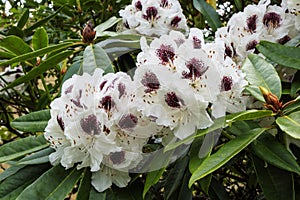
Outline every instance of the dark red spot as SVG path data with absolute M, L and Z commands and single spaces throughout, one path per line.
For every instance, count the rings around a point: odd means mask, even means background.
M 174 60 L 175 54 L 174 50 L 170 45 L 166 45 L 162 44 L 159 49 L 156 49 L 156 54 L 162 62 L 162 64 L 166 64 L 173 61 Z
M 72 92 L 73 86 L 74 85 L 70 85 L 67 89 L 66 87 L 66 91 L 65 89 L 64 94 L 67 94 Z
M 125 84 L 121 83 L 119 83 L 118 86 L 119 95 L 119 99 L 125 94 L 125 90 L 126 88 Z
M 113 164 L 120 164 L 124 162 L 125 160 L 125 152 L 123 151 L 119 151 L 121 152 L 116 152 L 110 153 L 109 157 Z
M 252 33 L 254 33 L 256 30 L 257 18 L 259 17 L 256 15 L 251 15 L 253 16 L 248 17 L 246 22 L 247 24 L 247 30 Z
M 173 27 L 177 27 L 179 22 L 181 21 L 181 18 L 177 16 L 173 18 L 170 25 Z
M 205 65 L 203 61 L 197 59 L 197 58 L 193 58 L 186 63 L 186 67 L 188 68 L 188 72 L 184 71 L 182 73 L 183 78 L 187 79 L 194 80 L 198 78 L 204 74 L 208 69 L 208 66 Z
M 183 104 L 184 106 L 184 101 L 180 98 L 177 96 L 175 92 L 168 92 L 165 96 L 165 101 L 167 104 L 169 106 L 173 108 L 180 108 Z
M 246 46 L 246 49 L 247 51 L 255 49 L 255 48 L 258 43 L 256 40 L 252 40 L 254 41 L 250 41 Z
M 146 15 L 143 15 L 143 18 L 149 21 L 153 20 L 157 16 L 158 12 L 156 8 L 154 7 L 148 7 L 146 10 Z
M 221 91 L 227 91 L 232 89 L 233 84 L 232 77 L 228 76 L 224 76 L 221 82 Z
M 62 131 L 64 131 L 65 127 L 64 123 L 62 119 L 63 118 L 58 115 L 57 116 L 57 121 Z
M 140 11 L 142 10 L 142 5 L 140 1 L 137 1 L 135 4 L 136 9 Z
M 194 48 L 196 49 L 200 49 L 202 46 L 201 41 L 198 37 L 194 36 L 193 35 L 193 40 Z
M 92 114 L 88 116 L 87 117 L 80 120 L 80 124 L 82 129 L 83 129 L 83 131 L 90 135 L 96 135 L 101 133 L 100 124 L 100 123 L 97 119 L 97 117 L 93 114 Z
M 77 98 L 75 99 L 71 99 L 70 101 L 74 104 L 76 104 L 74 105 L 80 108 L 83 108 L 83 106 L 82 106 L 80 101 L 82 94 L 82 90 L 79 90 L 79 95 L 75 97 Z
M 168 6 L 168 0 L 161 0 L 160 6 L 164 8 Z
M 107 80 L 103 80 L 105 81 L 101 82 L 100 87 L 100 92 L 102 90 L 107 82 Z
M 287 42 L 291 40 L 291 37 L 287 35 L 283 36 L 285 37 L 280 38 L 277 42 L 281 44 L 285 44 Z
M 270 28 L 275 29 L 279 27 L 280 25 L 281 18 L 280 15 L 274 12 L 268 12 L 270 13 L 266 13 L 263 18 L 263 24 L 268 28 Z
M 127 114 L 129 115 L 123 115 L 120 120 L 118 124 L 121 129 L 131 129 L 135 127 L 137 125 L 138 119 L 135 115 L 131 114 Z
M 112 107 L 114 107 L 115 104 L 114 101 L 113 101 L 111 96 L 105 96 L 105 98 L 104 96 L 100 102 L 101 106 L 100 107 L 107 111 L 110 111 Z
M 130 27 L 127 20 L 123 23 L 123 24 L 125 28 L 130 29 Z
M 155 91 L 159 89 L 160 85 L 160 83 L 157 77 L 154 73 L 150 72 L 146 72 L 148 73 L 145 73 L 141 81 L 142 84 L 146 87 L 148 88 L 144 91 L 147 93 Z

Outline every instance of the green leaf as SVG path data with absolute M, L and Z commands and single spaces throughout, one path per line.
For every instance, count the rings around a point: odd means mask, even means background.
M 57 64 L 65 59 L 72 54 L 73 54 L 73 51 L 69 50 L 68 51 L 64 51 L 53 56 L 49 58 L 43 62 L 38 66 L 34 67 L 33 69 L 23 76 L 17 79 L 6 87 L 4 89 L 12 88 L 13 87 L 23 83 L 29 81 L 45 72 L 50 69 L 56 66 Z
M 243 64 L 242 69 L 246 74 L 246 79 L 248 80 L 249 84 L 253 86 L 252 90 L 256 90 L 255 91 L 256 94 L 260 94 L 260 98 L 259 99 L 260 101 L 264 101 L 263 97 L 258 87 L 261 86 L 265 88 L 270 92 L 271 92 L 275 95 L 280 99 L 281 95 L 281 82 L 279 77 L 274 67 L 269 63 L 259 56 L 254 54 L 250 54 Z
M 16 199 L 17 195 L 21 193 L 23 189 L 24 189 L 29 185 L 36 179 L 45 171 L 50 168 L 50 164 L 45 164 L 41 165 L 37 165 L 27 166 L 20 170 L 16 173 L 4 180 L 0 185 L 0 199 Z
M 265 134 L 260 137 L 253 143 L 252 143 L 251 147 L 253 151 L 257 156 L 271 164 L 282 169 L 300 174 L 300 168 L 294 157 L 291 154 L 281 143 L 277 142 L 275 138 L 271 135 L 269 134 Z
M 194 182 L 202 178 L 223 166 L 226 163 L 232 158 L 245 148 L 254 140 L 267 129 L 263 128 L 257 128 L 251 130 L 247 132 L 243 135 L 240 135 L 230 141 L 222 146 L 218 151 L 209 157 L 205 159 L 193 173 L 190 180 L 189 185 L 190 188 Z
M 18 196 L 17 200 L 30 199 L 63 199 L 67 196 L 78 181 L 82 174 L 82 170 L 78 170 L 74 168 L 66 170 L 62 166 L 58 165 L 58 166 L 53 167 L 42 175 L 34 182 L 29 186 Z
M 64 7 L 63 5 L 61 8 L 60 6 L 60 8 L 56 10 L 56 12 L 40 20 L 34 24 L 30 26 L 28 26 L 30 27 L 24 30 L 26 34 L 26 35 L 30 35 L 33 30 L 37 28 L 42 26 L 42 25 L 46 23 L 58 14 Z
M 292 137 L 298 139 L 300 139 L 300 111 L 296 111 L 298 112 L 294 112 L 286 116 L 278 117 L 276 120 L 277 125 L 279 126 L 281 130 L 282 130 Z
M 20 38 L 16 36 L 11 35 L 11 36 L 6 37 L 0 40 L 0 47 L 2 47 L 11 52 L 15 54 L 16 55 L 21 55 L 32 51 L 31 47 L 27 44 Z
M 165 168 L 162 168 L 162 169 L 150 172 L 147 173 L 149 174 L 147 174 L 145 183 L 143 193 L 143 198 L 144 198 L 146 194 L 152 185 L 156 184 L 160 179 L 165 170 Z
M 21 131 L 28 132 L 43 132 L 49 121 L 51 117 L 50 114 L 50 110 L 39 110 L 41 111 L 32 112 L 26 115 L 20 117 L 12 121 L 11 124 L 12 127 Z
M 91 45 L 87 47 L 86 48 L 83 54 L 83 72 L 86 72 L 90 74 L 94 74 L 93 73 L 96 68 L 100 68 L 104 70 L 106 72 L 113 72 L 111 62 L 108 56 L 105 51 L 104 51 L 100 45 Z
M 259 183 L 262 189 L 264 195 L 267 200 L 295 200 L 295 193 L 294 188 L 293 177 L 292 173 L 283 170 L 275 167 L 271 165 L 265 165 L 265 163 L 261 160 L 253 156 L 253 159 L 252 157 L 254 167 L 257 177 Z
M 30 9 L 26 8 L 17 24 L 17 27 L 21 29 L 24 27 L 29 17 L 29 10 Z
M 243 2 L 240 0 L 234 0 L 235 5 L 238 10 L 241 11 L 243 8 Z
M 42 134 L 39 136 L 31 136 L 8 143 L 0 147 L 0 163 L 20 157 L 34 152 L 45 148 L 49 145 Z
M 173 195 L 176 190 L 180 187 L 182 183 L 182 178 L 183 180 L 185 173 L 186 175 L 186 168 L 188 164 L 188 160 L 189 160 L 187 156 L 185 156 L 185 157 L 179 160 L 177 160 L 176 164 L 168 173 L 168 175 L 166 179 L 166 183 L 164 191 L 164 199 L 171 199 L 170 197 Z
M 74 74 L 82 75 L 81 70 L 83 61 L 81 60 L 74 62 L 68 69 L 64 76 L 62 83 L 64 83 L 67 79 L 71 78 Z
M 96 26 L 94 30 L 96 31 L 96 37 L 104 36 L 105 35 L 104 31 L 110 28 L 117 23 L 123 19 L 119 18 L 118 18 L 114 16 L 110 18 L 106 21 L 97 26 Z
M 300 71 L 297 71 L 297 72 L 294 77 L 293 80 L 291 87 L 290 95 L 295 98 L 296 96 L 297 98 L 297 92 L 299 92 L 300 90 Z
M 270 60 L 282 65 L 292 68 L 300 70 L 300 48 L 296 47 L 289 46 L 285 46 L 277 43 L 274 43 L 266 41 L 262 41 L 255 47 Z
M 15 163 L 18 165 L 32 165 L 41 164 L 49 162 L 49 155 L 54 152 L 54 149 L 53 149 L 49 147 L 47 148 L 42 150 L 29 155 L 21 159 L 17 162 Z
M 181 200 L 181 199 L 188 200 L 192 200 L 193 196 L 192 195 L 192 191 L 188 186 L 188 182 L 190 177 L 190 173 L 186 172 L 183 178 L 180 190 L 179 189 L 178 199 Z M 168 183 L 171 184 L 173 183 Z
M 164 152 L 165 152 L 169 151 L 178 147 L 183 144 L 187 143 L 191 141 L 195 138 L 202 136 L 220 128 L 223 128 L 224 126 L 225 119 L 226 118 L 222 117 L 215 120 L 213 125 L 206 129 L 202 129 L 197 131 L 197 133 L 186 138 L 175 143 L 171 143 L 166 146 L 165 145 Z
M 215 31 L 217 30 L 217 28 L 221 27 L 222 24 L 219 18 L 219 16 L 215 9 L 209 4 L 204 0 L 193 0 L 193 4 L 196 9 L 201 12 L 207 21 L 210 27 Z
M 43 27 L 41 27 L 37 29 L 36 30 L 33 36 L 32 41 L 32 45 L 34 50 L 37 50 L 47 47 L 49 43 L 48 41 L 48 37 L 47 32 Z
M 219 200 L 230 200 L 230 198 L 227 193 L 223 185 L 217 180 L 213 177 L 211 181 L 211 184 L 209 190 L 209 196 L 212 198 L 210 199 Z
M 265 117 L 268 117 L 273 116 L 273 112 L 269 110 L 248 110 L 237 113 L 231 114 L 226 116 L 226 122 L 230 127 L 232 123 L 238 121 L 253 120 Z
M 89 200 L 103 200 L 110 199 L 112 198 L 107 198 L 107 193 L 106 191 L 99 193 L 101 192 L 98 192 L 92 187 L 89 193 L 88 192 L 89 191 L 84 191 L 87 192 L 89 194 Z M 112 200 L 116 199 L 118 198 L 114 198 Z M 77 199 L 80 200 L 82 199 Z
M 10 52 L 4 51 L 1 49 L 0 50 L 0 59 L 10 59 L 15 57 L 16 55 Z M 1 66 L 1 62 L 0 64 Z
M 13 58 L 7 61 L 3 62 L 0 63 L 0 66 L 8 65 L 11 64 L 21 62 L 32 59 L 33 58 L 37 58 L 35 57 L 41 56 L 47 53 L 49 53 L 53 51 L 61 50 L 70 46 L 74 45 L 73 43 L 68 42 L 64 43 L 55 45 L 52 45 L 48 47 L 31 52 L 23 54 L 19 56 L 13 56 Z
M 78 200 L 88 200 L 90 199 L 90 195 L 89 191 L 92 189 L 93 189 L 91 185 L 91 173 L 89 169 L 90 168 L 85 168 L 83 174 L 83 178 L 81 179 L 76 198 Z

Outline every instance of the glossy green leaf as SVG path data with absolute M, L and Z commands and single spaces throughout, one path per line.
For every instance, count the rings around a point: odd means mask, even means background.
M 82 170 L 78 170 L 74 168 L 66 170 L 65 168 L 60 165 L 53 167 L 42 175 L 34 182 L 29 186 L 18 196 L 17 200 L 30 199 L 63 199 L 67 196 L 78 181 L 81 177 L 82 173 Z
M 48 123 L 49 119 L 51 118 L 50 114 L 50 110 L 39 110 L 41 111 L 32 112 L 26 115 L 20 117 L 12 121 L 11 124 L 12 127 L 21 131 L 28 132 L 43 132 Z
M 193 173 L 190 180 L 189 185 L 190 188 L 194 182 L 202 178 L 223 166 L 226 163 L 237 154 L 245 148 L 261 134 L 267 129 L 263 128 L 257 128 L 251 130 L 247 132 L 243 135 L 240 135 L 223 145 L 217 152 L 213 154 L 209 157 L 204 160 Z
M 273 93 L 275 95 L 280 99 L 281 95 L 281 81 L 273 65 L 272 65 L 259 56 L 258 55 L 250 54 L 246 59 L 242 66 L 242 70 L 246 73 L 246 79 L 248 80 L 249 84 L 253 86 L 251 91 L 249 91 L 252 95 L 252 90 L 254 90 L 256 94 L 260 94 L 260 96 L 259 100 L 264 101 L 261 93 L 258 87 L 261 86 L 265 88 L 269 91 Z
M 261 160 L 253 156 L 253 163 L 254 167 L 257 177 L 259 183 L 262 189 L 264 195 L 267 200 L 295 200 L 295 193 L 294 188 L 293 177 L 292 173 L 283 170 L 275 167 L 271 165 L 267 165 Z
M 49 145 L 42 134 L 41 136 L 31 136 L 8 143 L 0 147 L 0 163 L 3 162 L 17 158 L 37 151 L 45 148 Z
M 297 98 L 297 94 L 300 90 L 300 71 L 297 71 L 297 72 L 294 77 L 291 87 L 290 95 L 295 98 L 296 96 Z
M 146 194 L 152 185 L 156 184 L 160 179 L 165 170 L 165 168 L 162 168 L 162 169 L 150 172 L 147 173 L 149 174 L 147 174 L 145 183 L 143 193 L 143 198 L 144 198 Z
M 286 46 L 276 43 L 274 43 L 266 41 L 261 41 L 256 47 L 257 49 L 269 59 L 279 64 L 292 68 L 300 70 L 300 48 L 296 47 Z
M 90 198 L 90 190 L 93 189 L 91 183 L 91 173 L 89 169 L 90 168 L 85 168 L 83 173 L 83 177 L 80 182 L 77 195 L 76 194 L 76 199 L 79 200 L 89 200 Z
M 65 43 L 58 44 L 56 45 L 52 45 L 48 47 L 31 52 L 22 54 L 23 55 L 15 56 L 11 59 L 7 61 L 1 62 L 0 65 L 1 66 L 7 65 L 15 63 L 21 62 L 35 58 L 51 52 L 54 51 L 65 49 L 73 45 L 73 43 L 67 42 Z
M 23 83 L 29 81 L 45 72 L 50 69 L 55 67 L 58 63 L 62 61 L 72 54 L 73 54 L 73 51 L 69 50 L 68 51 L 64 51 L 53 56 L 49 58 L 43 62 L 38 66 L 34 67 L 33 69 L 23 76 L 17 79 L 6 87 L 5 89 L 11 88 L 18 85 Z
M 0 185 L 0 198 L 1 200 L 8 199 L 16 199 L 17 196 L 29 185 L 36 179 L 45 171 L 51 166 L 48 164 L 44 164 L 42 165 L 37 165 L 27 166 L 20 170 L 16 173 L 4 180 Z
M 219 18 L 219 16 L 215 9 L 204 0 L 193 0 L 193 4 L 195 8 L 199 11 L 200 11 L 207 21 L 210 27 L 215 31 L 217 30 L 217 28 L 221 27 L 222 24 Z
M 88 200 L 103 200 L 110 199 L 115 200 L 115 199 L 117 200 L 118 198 L 107 198 L 107 191 L 101 192 L 101 193 L 96 191 L 93 187 L 92 187 L 90 191 L 84 191 L 86 192 L 90 195 L 89 196 Z M 77 199 L 80 200 L 82 199 Z
M 292 137 L 298 139 L 300 139 L 300 111 L 296 111 L 298 112 L 294 112 L 286 116 L 278 117 L 276 120 L 277 125 L 279 126 L 281 130 L 282 130 Z
M 91 45 L 87 47 L 86 48 L 83 55 L 83 72 L 86 72 L 90 74 L 94 74 L 93 73 L 96 68 L 100 68 L 104 70 L 106 72 L 113 72 L 111 62 L 108 56 L 105 51 L 104 51 L 100 45 Z
M 1 49 L 0 50 L 0 59 L 10 59 L 15 57 L 16 55 L 10 52 L 4 51 Z M 0 64 L 1 66 L 1 62 Z
M 47 148 L 42 150 L 29 155 L 21 159 L 17 162 L 15 163 L 18 165 L 32 165 L 41 164 L 49 162 L 49 155 L 54 152 L 54 149 L 53 149 L 49 147 Z
M 269 134 L 265 134 L 260 137 L 253 143 L 252 143 L 251 147 L 253 151 L 257 156 L 271 164 L 282 169 L 300 174 L 300 168 L 298 164 L 295 159 L 288 150 L 271 135 Z
M 6 37 L 0 40 L 0 47 L 4 48 L 9 51 L 17 55 L 20 55 L 28 53 L 33 51 L 32 50 L 31 47 L 27 44 L 20 38 L 16 36 L 11 35 L 11 36 Z
M 181 182 L 182 182 L 179 192 L 178 197 L 179 200 L 183 199 L 186 200 L 192 200 L 193 198 L 192 191 L 188 186 L 189 179 L 190 177 L 190 173 L 186 172 Z
M 286 107 L 285 107 L 283 111 L 285 115 L 291 114 L 291 113 L 295 112 L 300 111 L 300 99 L 298 98 L 294 100 L 296 101 L 295 102 Z
M 8 31 L 7 35 L 12 35 L 22 38 L 24 37 L 24 32 L 20 28 L 16 26 L 12 26 Z
M 166 200 L 170 198 L 174 193 L 181 185 L 182 183 L 182 178 L 183 180 L 185 173 L 186 175 L 186 168 L 188 164 L 188 158 L 187 156 L 179 160 L 177 160 L 176 164 L 168 173 L 168 175 L 166 179 L 166 183 L 164 191 L 164 197 Z M 173 184 L 168 184 L 171 183 Z
M 211 199 L 218 200 L 230 200 L 230 198 L 221 182 L 217 180 L 214 178 L 212 178 L 211 183 L 209 190 L 209 197 L 210 195 Z
M 29 18 L 29 10 L 30 9 L 26 8 L 23 13 L 20 19 L 17 24 L 17 27 L 21 29 L 24 27 L 27 22 L 27 21 Z
M 265 117 L 268 117 L 273 116 L 273 112 L 269 110 L 247 110 L 237 113 L 231 114 L 226 116 L 226 123 L 230 126 L 233 122 L 238 121 L 253 120 Z
M 226 118 L 222 117 L 215 120 L 213 125 L 206 129 L 202 129 L 197 131 L 197 133 L 175 143 L 171 143 L 166 146 L 165 145 L 164 152 L 166 152 L 176 148 L 183 144 L 190 142 L 195 138 L 199 137 L 211 132 L 220 128 L 222 128 L 226 125 L 224 125 L 225 119 Z
M 238 10 L 241 11 L 243 8 L 243 1 L 241 0 L 234 0 L 235 5 Z
M 96 37 L 103 36 L 105 35 L 105 32 L 104 31 L 110 28 L 123 19 L 119 18 L 118 18 L 114 16 L 110 18 L 106 21 L 95 27 L 94 29 L 96 32 Z
M 34 50 L 37 50 L 47 47 L 49 43 L 48 39 L 48 35 L 46 30 L 42 27 L 38 28 L 37 28 L 33 36 L 32 41 L 32 45 Z

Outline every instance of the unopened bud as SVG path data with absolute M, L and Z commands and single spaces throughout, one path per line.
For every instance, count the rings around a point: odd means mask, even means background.
M 88 23 L 85 27 L 82 32 L 82 37 L 83 37 L 82 39 L 84 43 L 92 43 L 95 37 L 96 33 L 96 30 L 95 32 L 91 23 Z
M 273 111 L 276 112 L 280 111 L 282 108 L 282 102 L 279 101 L 278 97 L 266 89 L 266 88 L 259 86 L 259 88 L 266 102 L 266 107 L 270 109 L 271 107 Z

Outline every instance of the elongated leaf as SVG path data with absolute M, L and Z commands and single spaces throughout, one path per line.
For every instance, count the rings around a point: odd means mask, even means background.
M 214 178 L 212 178 L 211 184 L 209 190 L 209 196 L 213 198 L 211 199 L 218 200 L 229 200 L 230 198 L 225 189 L 223 185 L 219 181 Z
M 11 197 L 16 197 L 16 195 L 21 193 L 21 191 L 29 185 L 45 171 L 50 168 L 50 164 L 44 164 L 42 165 L 34 165 L 25 167 L 13 175 L 4 180 L 0 185 L 0 199 L 16 199 Z
M 29 10 L 30 9 L 26 8 L 17 24 L 17 27 L 21 29 L 24 27 L 29 17 Z
M 189 183 L 189 187 L 191 187 L 194 182 L 202 178 L 216 170 L 221 167 L 232 158 L 241 151 L 245 148 L 254 140 L 267 129 L 261 128 L 257 128 L 247 132 L 243 135 L 241 135 L 230 141 L 223 146 L 215 153 L 203 161 L 198 168 L 194 171 L 192 175 Z
M 215 31 L 221 26 L 221 22 L 219 18 L 219 16 L 214 8 L 210 5 L 204 0 L 193 0 L 193 4 L 196 9 L 201 12 L 207 21 L 210 27 Z
M 143 194 L 143 198 L 144 198 L 146 194 L 152 185 L 156 184 L 160 179 L 165 170 L 165 168 L 162 168 L 162 169 L 154 171 L 148 173 L 146 177 L 146 181 L 144 187 Z
M 27 44 L 20 38 L 16 36 L 11 35 L 11 36 L 6 37 L 0 40 L 0 47 L 4 48 L 13 53 L 17 55 L 21 55 L 27 53 L 32 52 L 32 51 L 31 47 Z
M 26 115 L 20 117 L 12 121 L 11 124 L 12 127 L 21 131 L 30 132 L 43 132 L 48 123 L 49 119 L 51 118 L 50 114 L 50 110 L 39 110 L 41 111 L 32 112 Z
M 109 199 L 116 200 L 119 198 L 107 198 L 107 191 L 101 192 L 101 193 L 96 191 L 93 187 L 92 187 L 90 191 L 89 192 L 89 193 L 88 192 L 88 191 L 84 191 L 87 192 L 89 194 L 89 200 L 104 200 Z M 80 200 L 82 199 L 77 199 Z
M 111 62 L 108 56 L 105 51 L 104 51 L 100 45 L 92 45 L 87 47 L 86 48 L 83 55 L 83 72 L 88 72 L 86 73 L 92 74 L 96 68 L 100 68 L 104 70 L 106 72 L 113 72 Z
M 102 36 L 105 35 L 103 32 L 111 27 L 123 19 L 119 18 L 118 18 L 114 16 L 110 18 L 106 21 L 97 26 L 96 26 L 94 30 L 96 31 L 96 37 Z
M 29 155 L 23 158 L 17 162 L 15 163 L 18 165 L 30 165 L 41 164 L 49 162 L 49 156 L 53 151 L 54 153 L 54 149 L 53 149 L 49 147 L 47 148 L 42 150 Z
M 49 58 L 43 62 L 38 66 L 33 68 L 33 69 L 23 76 L 20 77 L 10 84 L 5 88 L 4 89 L 12 88 L 13 87 L 23 83 L 29 81 L 45 72 L 50 69 L 56 66 L 57 64 L 65 59 L 72 54 L 73 54 L 73 51 L 69 50 L 57 54 Z
M 269 110 L 246 110 L 248 111 L 244 111 L 237 113 L 231 114 L 226 116 L 226 123 L 230 126 L 233 122 L 238 121 L 252 120 L 261 118 L 266 117 L 268 117 L 273 116 L 273 112 Z
M 293 175 L 289 172 L 282 170 L 271 165 L 269 165 L 265 166 L 265 163 L 261 160 L 253 156 L 253 163 L 258 180 L 259 183 L 262 189 L 264 195 L 267 200 L 295 200 L 295 194 L 293 180 Z
M 58 165 L 58 166 L 53 167 L 42 175 L 34 182 L 28 187 L 18 196 L 17 200 L 30 199 L 64 199 L 70 192 L 74 186 L 80 178 L 82 174 L 82 170 L 78 170 L 74 168 L 67 170 L 65 170 L 62 166 Z
M 37 28 L 33 36 L 32 41 L 32 45 L 34 50 L 37 50 L 47 47 L 49 42 L 48 41 L 48 36 L 46 30 L 42 27 L 38 28 Z
M 278 117 L 276 121 L 276 122 L 280 128 L 293 138 L 300 139 L 300 111 L 296 111 L 298 112 L 294 112 L 287 116 Z
M 298 72 L 296 73 L 292 83 L 291 88 L 290 95 L 295 98 L 296 96 L 297 98 L 297 92 L 299 92 L 300 90 L 300 71 L 296 71 Z
M 0 147 L 0 163 L 17 158 L 25 155 L 42 149 L 48 146 L 49 146 L 43 135 L 39 135 L 41 136 L 31 136 L 8 143 Z
M 12 53 L 5 51 L 4 52 L 1 48 L 0 51 L 0 59 L 10 59 L 15 57 L 16 55 Z M 1 62 L 0 64 L 1 66 Z
M 89 190 L 90 192 L 92 188 L 93 189 L 91 185 L 91 173 L 88 167 L 84 169 L 83 178 L 81 180 L 78 190 L 78 192 L 76 198 L 78 200 L 88 200 L 90 199 L 90 195 Z
M 11 59 L 7 61 L 3 62 L 0 63 L 0 66 L 8 65 L 11 64 L 21 62 L 32 59 L 32 58 L 36 58 L 36 57 L 44 55 L 44 54 L 63 49 L 73 45 L 73 43 L 67 42 L 65 43 L 54 45 L 52 45 L 48 47 L 31 52 L 23 54 L 19 56 L 15 56 Z
M 255 154 L 262 159 L 273 165 L 282 169 L 300 174 L 300 168 L 294 157 L 291 154 L 283 145 L 276 141 L 274 137 L 268 134 L 264 135 L 263 135 L 256 140 L 251 146 L 252 149 Z
M 246 74 L 246 78 L 250 84 L 250 85 L 254 86 L 250 89 L 255 90 L 255 94 L 260 94 L 259 100 L 264 102 L 264 100 L 260 91 L 258 87 L 261 86 L 265 88 L 269 91 L 273 93 L 275 95 L 280 99 L 281 95 L 281 82 L 279 77 L 274 67 L 269 63 L 259 56 L 258 55 L 250 54 L 246 59 L 242 67 L 242 69 Z M 251 94 L 253 93 L 250 90 Z
M 269 59 L 279 64 L 292 68 L 300 70 L 300 48 L 296 47 L 286 46 L 276 43 L 272 43 L 267 41 L 261 41 L 256 47 L 257 49 Z
M 182 178 L 183 180 L 185 173 L 186 175 L 186 170 L 188 163 L 188 157 L 184 157 L 176 162 L 176 164 L 168 173 L 168 177 L 167 175 L 166 182 L 167 184 L 165 185 L 164 196 L 165 199 L 170 199 L 170 198 L 179 187 L 180 187 L 182 183 Z M 170 184 L 171 183 L 173 184 Z
M 206 129 L 204 129 L 198 130 L 196 134 L 190 136 L 185 139 L 179 141 L 175 143 L 171 143 L 167 145 L 164 149 L 164 152 L 166 152 L 168 151 L 176 148 L 183 144 L 187 143 L 191 141 L 195 138 L 200 137 L 204 135 L 220 128 L 222 128 L 226 125 L 224 125 L 225 119 L 226 118 L 222 117 L 215 120 L 213 125 Z
M 60 6 L 60 8 L 56 10 L 56 12 L 51 15 L 48 16 L 42 19 L 31 26 L 24 30 L 26 34 L 27 35 L 31 34 L 32 31 L 37 28 L 42 26 L 42 25 L 46 23 L 58 14 L 64 7 L 63 5 L 61 8 Z

